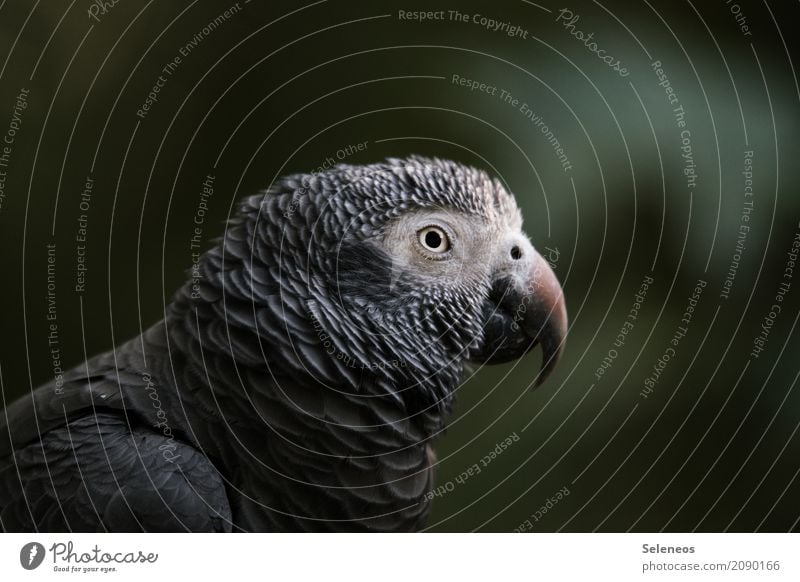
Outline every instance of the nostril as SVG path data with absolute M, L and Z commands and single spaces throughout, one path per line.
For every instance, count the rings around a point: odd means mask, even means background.
M 516 245 L 511 248 L 510 254 L 512 259 L 514 260 L 518 260 L 522 257 L 522 253 L 521 249 L 517 246 Z

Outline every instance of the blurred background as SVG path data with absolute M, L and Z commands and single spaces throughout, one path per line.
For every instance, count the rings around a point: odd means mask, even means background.
M 456 416 L 439 445 L 438 489 L 429 526 L 433 531 L 785 531 L 798 528 L 800 516 L 800 402 L 797 322 L 800 305 L 800 270 L 793 264 L 792 243 L 799 239 L 800 92 L 796 78 L 798 5 L 780 2 L 526 2 L 249 2 L 7 1 L 0 3 L 0 166 L 1 374 L 3 399 L 12 400 L 53 377 L 48 299 L 56 301 L 60 355 L 64 370 L 158 322 L 191 263 L 190 241 L 204 179 L 215 176 L 202 233 L 203 249 L 220 234 L 235 201 L 270 184 L 281 174 L 314 170 L 329 162 L 365 163 L 413 153 L 459 160 L 497 175 L 518 198 L 532 242 L 553 264 L 565 291 L 571 320 L 567 350 L 548 383 L 532 391 L 539 351 L 516 363 L 477 372 L 459 390 Z M 55 264 L 48 298 L 48 255 Z

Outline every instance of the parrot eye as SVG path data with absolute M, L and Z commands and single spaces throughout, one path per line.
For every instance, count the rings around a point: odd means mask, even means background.
M 429 226 L 422 229 L 418 233 L 419 243 L 428 251 L 439 254 L 447 252 L 450 248 L 450 242 L 448 237 L 444 230 L 435 226 Z

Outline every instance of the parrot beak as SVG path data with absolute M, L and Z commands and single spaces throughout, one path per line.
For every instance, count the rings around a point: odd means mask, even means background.
M 505 275 L 494 280 L 488 299 L 484 302 L 484 341 L 478 353 L 472 354 L 470 360 L 480 363 L 491 364 L 505 363 L 520 358 L 538 344 L 542 345 L 543 357 L 542 366 L 535 385 L 539 386 L 552 372 L 562 352 L 567 332 L 567 316 L 563 292 L 555 274 L 545 259 L 538 252 L 533 251 L 534 255 L 524 276 L 515 275 Z
M 532 296 L 531 307 L 525 311 L 522 322 L 522 328 L 542 346 L 543 355 L 542 366 L 536 385 L 540 385 L 550 374 L 554 368 L 561 354 L 566 339 L 567 329 L 567 315 L 563 291 L 551 267 L 540 254 L 536 252 L 526 292 L 532 289 Z

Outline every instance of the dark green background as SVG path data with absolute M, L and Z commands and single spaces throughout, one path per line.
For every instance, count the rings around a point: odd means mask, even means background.
M 749 359 L 752 343 L 773 300 L 800 217 L 797 168 L 800 95 L 790 58 L 796 48 L 797 4 L 739 2 L 753 36 L 742 35 L 726 2 L 540 2 L 553 13 L 522 1 L 421 3 L 323 1 L 310 5 L 249 2 L 184 58 L 144 121 L 135 115 L 162 69 L 197 32 L 233 3 L 221 2 L 178 3 L 121 1 L 96 23 L 87 16 L 89 2 L 6 0 L 0 12 L 0 134 L 5 132 L 19 89 L 30 88 L 29 105 L 13 149 L 0 220 L 2 291 L 0 364 L 6 401 L 51 378 L 46 335 L 46 244 L 56 242 L 58 320 L 66 364 L 74 365 L 155 323 L 190 263 L 189 237 L 203 179 L 215 173 L 216 189 L 203 235 L 206 243 L 219 234 L 234 201 L 267 185 L 280 173 L 313 170 L 346 145 L 367 141 L 367 149 L 346 159 L 355 164 L 414 153 L 458 159 L 500 174 L 523 208 L 527 232 L 537 247 L 559 248 L 558 270 L 572 319 L 567 350 L 554 376 L 536 392 L 529 389 L 540 356 L 538 352 L 513 365 L 482 370 L 459 390 L 457 416 L 439 446 L 439 484 L 455 479 L 515 431 L 521 438 L 482 470 L 434 502 L 431 529 L 511 531 L 566 485 L 570 492 L 541 518 L 534 531 L 716 530 L 790 530 L 800 515 L 800 461 L 797 318 L 800 280 L 794 281 L 759 359 Z M 453 73 L 505 88 L 540 114 L 565 148 L 574 168 L 566 175 L 544 137 L 518 110 L 494 97 L 451 84 Z M 699 175 L 697 188 L 690 194 L 681 171 L 679 131 L 649 62 L 660 59 L 686 111 Z M 645 379 L 670 340 L 697 279 L 709 281 L 692 324 L 650 399 L 639 397 Z M 743 199 L 743 151 L 754 151 L 754 209 L 745 248 L 729 300 L 718 296 L 735 247 Z M 397 10 L 455 10 L 518 24 L 529 31 L 527 41 L 469 23 L 399 21 Z M 96 179 L 89 217 L 88 289 L 80 299 L 73 289 L 79 195 L 88 174 Z M 645 274 L 655 279 L 634 330 L 609 371 L 597 382 L 595 372 L 610 348 Z M 577 26 L 631 70 L 627 79 L 616 75 L 555 21 L 556 10 L 566 6 L 581 17 Z

